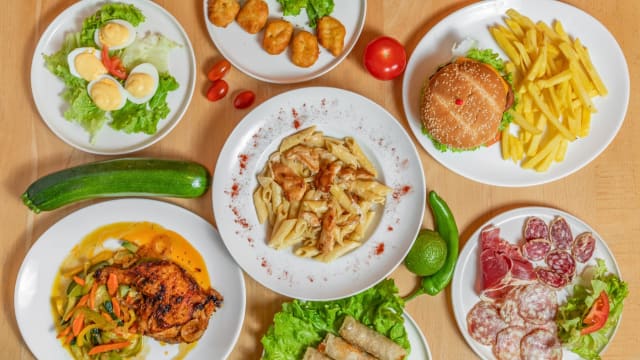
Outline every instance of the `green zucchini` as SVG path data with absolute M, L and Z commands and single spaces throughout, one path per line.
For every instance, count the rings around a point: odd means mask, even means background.
M 210 182 L 208 170 L 200 164 L 194 162 L 186 161 L 145 158 L 122 158 L 91 163 L 65 169 L 45 176 L 37 180 L 28 187 L 21 197 L 24 204 L 36 213 L 52 210 L 77 201 L 105 197 L 142 196 L 149 197 L 158 196 L 191 198 L 201 196 L 207 191 Z

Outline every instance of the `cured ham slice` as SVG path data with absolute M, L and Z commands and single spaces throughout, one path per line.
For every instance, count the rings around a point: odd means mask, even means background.
M 533 282 L 537 280 L 534 268 L 530 261 L 523 257 L 518 246 L 511 244 L 500 237 L 499 233 L 500 229 L 490 224 L 482 230 L 480 236 L 480 245 L 481 251 L 480 255 L 481 271 L 481 292 L 480 296 L 483 298 L 495 299 L 503 297 L 513 286 L 525 284 Z

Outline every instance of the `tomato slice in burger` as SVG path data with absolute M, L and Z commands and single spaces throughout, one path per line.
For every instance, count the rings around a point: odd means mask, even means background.
M 582 323 L 586 325 L 581 331 L 581 335 L 589 334 L 598 330 L 602 328 L 605 324 L 609 316 L 609 311 L 610 309 L 608 296 L 606 294 L 603 290 L 595 301 Z

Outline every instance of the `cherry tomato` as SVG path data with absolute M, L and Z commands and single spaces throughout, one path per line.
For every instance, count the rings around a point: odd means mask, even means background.
M 221 99 L 227 94 L 229 87 L 226 81 L 221 79 L 212 82 L 212 83 L 207 92 L 207 97 L 209 101 L 216 101 Z
M 215 81 L 220 79 L 223 78 L 226 73 L 230 70 L 231 66 L 230 62 L 225 59 L 222 59 L 214 64 L 209 71 L 207 75 L 208 79 L 211 81 Z
M 236 109 L 244 109 L 250 106 L 251 106 L 255 99 L 255 93 L 250 90 L 246 90 L 241 92 L 235 97 L 233 104 Z
M 368 43 L 364 52 L 364 64 L 367 70 L 376 78 L 382 80 L 389 80 L 398 76 L 404 72 L 407 60 L 404 47 L 396 40 L 390 37 L 385 36 L 381 36 Z
M 608 318 L 610 308 L 609 304 L 609 300 L 607 296 L 605 291 L 602 291 L 599 296 L 595 301 L 586 317 L 584 318 L 583 323 L 587 326 L 580 331 L 582 335 L 588 334 L 596 331 L 602 328 L 605 324 Z

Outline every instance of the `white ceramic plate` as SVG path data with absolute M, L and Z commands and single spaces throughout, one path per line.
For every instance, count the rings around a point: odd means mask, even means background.
M 508 211 L 495 217 L 484 224 L 468 239 L 458 259 L 452 282 L 452 300 L 456 321 L 461 332 L 469 345 L 477 355 L 484 359 L 494 359 L 491 347 L 482 345 L 470 337 L 467 329 L 466 316 L 471 309 L 480 299 L 478 295 L 477 280 L 479 276 L 479 256 L 478 247 L 480 232 L 485 226 L 492 224 L 500 228 L 500 237 L 512 243 L 517 243 L 521 241 L 523 228 L 526 218 L 530 216 L 537 216 L 549 223 L 555 216 L 561 216 L 565 218 L 570 226 L 574 237 L 586 231 L 592 232 L 596 239 L 596 249 L 590 261 L 586 264 L 577 263 L 576 273 L 580 274 L 585 266 L 596 264 L 594 259 L 599 258 L 604 260 L 609 271 L 620 276 L 620 272 L 613 255 L 600 235 L 588 225 L 571 214 L 555 209 L 543 207 L 526 207 Z M 564 303 L 568 292 L 572 287 L 571 285 L 556 293 L 560 304 Z M 578 355 L 565 349 L 563 353 L 563 359 L 581 359 Z M 610 338 L 614 336 L 615 331 Z
M 405 327 L 409 341 L 411 345 L 411 352 L 406 360 L 431 360 L 432 357 L 429 346 L 422 332 L 419 327 L 411 316 L 405 311 L 403 315 L 405 319 Z
M 270 55 L 263 49 L 262 44 L 264 29 L 256 34 L 250 34 L 245 31 L 234 21 L 225 28 L 214 26 L 207 17 L 207 7 L 209 0 L 203 0 L 203 6 L 204 20 L 211 38 L 220 53 L 233 64 L 233 66 L 253 78 L 267 82 L 284 84 L 301 82 L 313 79 L 326 73 L 335 67 L 348 55 L 355 45 L 364 26 L 366 11 L 366 0 L 335 1 L 335 5 L 331 16 L 338 20 L 345 26 L 346 32 L 343 51 L 337 58 L 321 46 L 318 60 L 311 67 L 305 68 L 298 67 L 290 61 L 290 48 L 278 55 Z M 283 16 L 282 9 L 279 3 L 275 0 L 265 0 L 269 7 L 269 19 L 277 19 L 282 18 L 294 24 L 294 33 L 300 29 L 307 30 L 314 34 L 316 29 L 311 29 L 308 25 L 308 19 L 304 8 L 298 16 Z
M 424 177 L 421 163 L 416 150 L 408 135 L 399 122 L 381 107 L 368 99 L 354 93 L 334 88 L 312 87 L 290 91 L 270 99 L 256 108 L 239 123 L 228 138 L 218 158 L 213 181 L 213 208 L 217 224 L 224 242 L 234 258 L 251 277 L 273 291 L 295 298 L 313 300 L 326 300 L 340 298 L 357 293 L 377 283 L 395 269 L 409 250 L 422 223 L 426 194 Z M 289 250 L 277 251 L 267 246 L 267 225 L 259 225 L 251 196 L 257 187 L 256 175 L 261 172 L 270 154 L 276 150 L 283 138 L 312 124 L 329 136 L 339 137 L 352 136 L 379 171 L 379 179 L 394 190 L 395 196 L 389 195 L 379 220 L 372 225 L 374 229 L 363 245 L 350 253 L 328 264 L 310 259 L 297 257 Z M 384 252 L 376 251 L 384 243 Z
M 60 265 L 74 246 L 92 231 L 101 226 L 121 221 L 147 221 L 159 224 L 178 233 L 190 242 L 200 253 L 204 259 L 210 276 L 212 286 L 224 296 L 224 304 L 212 317 L 207 330 L 194 349 L 188 353 L 187 358 L 225 359 L 231 351 L 239 335 L 243 323 L 246 303 L 244 279 L 240 269 L 229 255 L 214 227 L 202 218 L 180 207 L 165 202 L 143 199 L 124 199 L 103 202 L 78 210 L 59 221 L 42 234 L 29 251 L 20 269 L 16 283 L 14 297 L 16 318 L 23 337 L 35 357 L 42 359 L 69 359 L 71 355 L 60 343 L 56 336 L 50 299 L 53 282 Z M 170 359 L 178 353 L 178 345 L 165 345 L 148 338 L 146 344 L 150 349 L 147 359 Z
M 565 177 L 582 168 L 599 155 L 615 137 L 624 120 L 629 99 L 629 75 L 624 55 L 615 39 L 602 24 L 588 14 L 570 5 L 554 0 L 527 1 L 523 0 L 494 0 L 479 2 L 452 13 L 428 31 L 413 51 L 404 75 L 403 86 L 403 105 L 409 124 L 417 140 L 432 157 L 454 172 L 475 181 L 492 185 L 511 187 L 530 186 L 549 182 Z M 547 172 L 541 173 L 524 169 L 510 161 L 502 161 L 499 145 L 464 153 L 441 152 L 434 147 L 430 139 L 422 134 L 422 125 L 420 119 L 420 95 L 424 82 L 439 66 L 451 60 L 451 47 L 457 42 L 469 37 L 478 40 L 478 48 L 490 48 L 507 58 L 492 38 L 488 30 L 489 25 L 503 23 L 503 19 L 508 8 L 513 8 L 535 21 L 541 20 L 550 23 L 554 20 L 559 19 L 570 36 L 579 38 L 588 49 L 593 62 L 609 91 L 606 97 L 593 99 L 598 112 L 592 115 L 591 134 L 570 144 L 564 162 L 554 163 Z
M 42 35 L 34 52 L 31 68 L 31 85 L 33 98 L 41 117 L 48 126 L 59 138 L 75 148 L 91 153 L 109 155 L 130 153 L 150 146 L 168 134 L 182 118 L 191 100 L 195 85 L 195 57 L 190 41 L 182 27 L 172 15 L 154 2 L 148 1 L 121 0 L 121 2 L 135 4 L 147 19 L 137 27 L 139 36 L 148 32 L 159 33 L 182 45 L 170 51 L 169 65 L 170 73 L 179 82 L 179 88 L 169 93 L 167 97 L 168 106 L 171 110 L 167 117 L 159 121 L 155 135 L 139 134 L 128 134 L 112 129 L 106 123 L 96 136 L 94 143 L 89 142 L 89 134 L 81 126 L 65 119 L 63 113 L 69 105 L 59 95 L 65 88 L 63 82 L 46 69 L 42 54 L 54 54 L 60 49 L 66 34 L 80 31 L 85 18 L 95 13 L 105 2 L 95 0 L 79 1 L 57 16 Z

